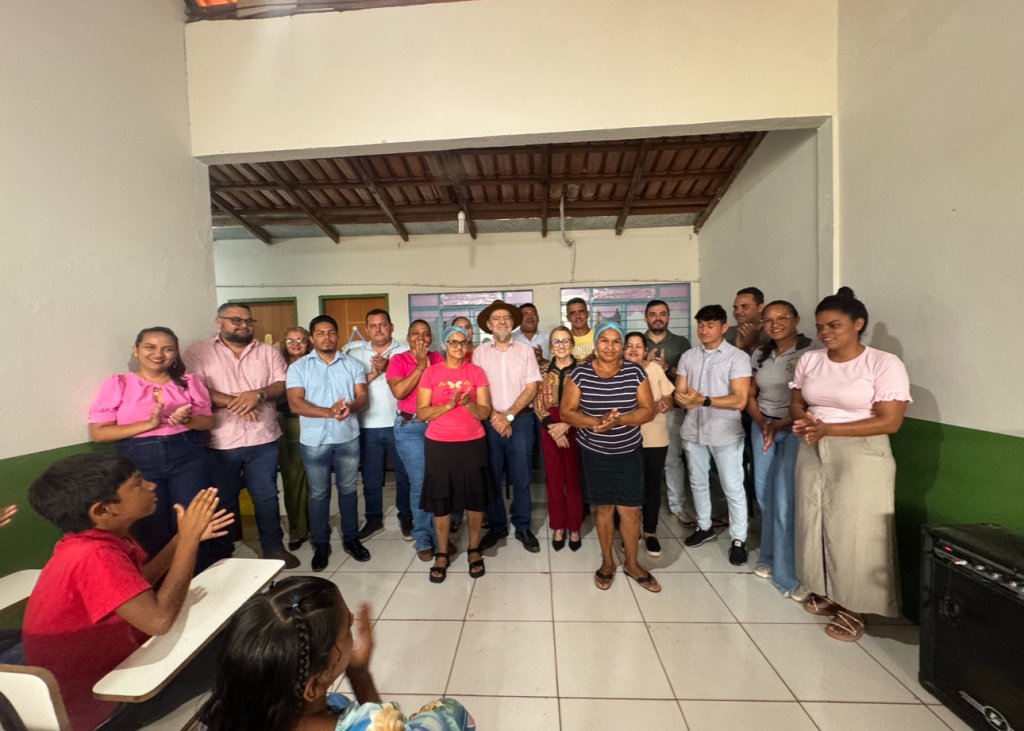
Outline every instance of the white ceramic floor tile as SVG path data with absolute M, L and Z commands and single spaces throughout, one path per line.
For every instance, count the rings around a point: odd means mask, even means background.
M 369 603 L 371 611 L 371 616 L 374 620 L 380 617 L 395 589 L 403 577 L 402 573 L 383 573 L 376 574 L 349 572 L 340 572 L 330 575 L 330 579 L 338 586 L 347 605 L 354 611 L 363 603 Z
M 527 728 L 540 730 L 559 729 L 559 702 L 557 698 L 526 698 L 491 696 L 468 696 L 464 698 L 455 696 L 467 709 L 476 722 L 477 728 L 489 731 L 522 731 Z
M 393 694 L 407 694 L 439 696 L 443 695 L 454 657 L 462 625 L 460 621 L 434 621 L 378 620 L 374 627 L 375 645 L 372 666 L 375 682 L 383 697 Z
M 685 547 L 685 551 L 701 571 L 706 572 L 752 573 L 753 569 L 757 564 L 758 552 L 754 550 L 748 550 L 748 563 L 743 566 L 735 566 L 729 563 L 728 556 L 730 541 L 727 529 L 718 529 L 719 535 L 718 540 L 693 548 Z
M 658 623 L 650 625 L 650 631 L 673 688 L 675 697 L 679 699 L 712 700 L 793 700 L 793 696 L 739 624 Z
M 816 727 L 798 702 L 678 701 L 690 731 L 721 731 L 725 729 L 756 729 L 756 731 L 814 731 Z
M 894 703 L 916 703 L 915 697 L 898 681 L 878 666 L 877 662 L 857 644 L 840 642 L 829 637 L 820 625 L 747 624 L 745 628 L 800 701 L 836 701 Z
M 641 565 L 649 570 L 663 572 L 697 572 L 698 568 L 684 550 L 681 542 L 673 538 L 661 540 L 662 548 L 661 556 L 651 557 L 646 554 L 642 541 L 639 545 L 638 559 Z M 621 544 L 616 544 L 616 554 L 619 561 L 625 560 Z
M 559 692 L 562 697 L 603 698 L 668 699 L 674 698 L 647 629 L 643 623 L 613 623 L 555 622 L 555 631 L 558 665 Z
M 400 583 L 381 615 L 381 619 L 395 619 L 460 620 L 464 619 L 472 590 L 472 580 L 467 574 L 450 572 L 445 581 L 440 584 L 429 583 L 428 575 L 415 572 L 408 572 Z M 343 577 L 345 572 L 338 572 L 336 576 Z
M 554 649 L 551 624 L 535 622 L 505 622 L 490 621 L 465 623 L 446 694 L 459 698 L 461 694 L 511 696 L 556 696 Z
M 592 574 L 601 564 L 600 547 L 595 534 L 593 538 L 582 537 L 582 545 L 580 549 L 574 552 L 569 549 L 568 545 L 560 551 L 549 550 L 551 572 L 580 572 Z
M 972 731 L 971 727 L 965 722 L 955 713 L 944 705 L 930 705 L 926 706 L 951 729 L 954 731 Z
M 333 552 L 328 570 L 335 570 L 346 572 L 401 572 L 406 570 L 415 556 L 411 543 L 399 540 L 382 540 L 374 542 L 370 541 L 364 545 L 371 554 L 370 561 L 360 562 L 355 560 L 346 554 L 336 542 L 332 546 Z M 338 564 L 342 559 L 347 559 L 342 563 Z
M 619 567 L 611 586 L 606 592 L 596 588 L 593 574 L 574 573 L 555 574 L 552 583 L 552 594 L 555 621 L 620 622 L 642 622 L 642 617 L 636 601 L 627 584 L 629 580 Z
M 924 703 L 938 705 L 942 702 L 934 696 L 918 682 L 919 662 L 919 631 L 917 626 L 909 625 L 874 625 L 868 624 L 866 633 L 859 644 L 880 663 L 894 675 Z
M 623 729 L 662 729 L 683 730 L 687 729 L 677 704 L 673 701 L 661 700 L 612 700 L 588 698 L 584 699 L 564 698 L 561 701 L 561 731 L 609 731 Z
M 881 728 L 898 729 L 902 731 L 948 731 L 947 726 L 923 704 L 900 705 L 890 704 L 826 703 L 803 702 L 803 707 L 822 731 L 860 731 L 871 728 Z
M 832 618 L 813 615 L 805 611 L 800 604 L 782 595 L 769 581 L 752 574 L 724 573 L 708 573 L 704 576 L 741 623 L 792 623 L 827 624 Z
M 550 574 L 537 574 L 519 574 L 512 576 L 505 574 L 486 574 L 476 581 L 469 605 L 467 620 L 552 621 L 551 582 Z
M 655 572 L 662 589 L 660 593 L 654 594 L 643 589 L 634 582 L 629 582 L 644 620 L 648 622 L 718 622 L 735 623 L 735 619 L 701 573 L 685 573 Z

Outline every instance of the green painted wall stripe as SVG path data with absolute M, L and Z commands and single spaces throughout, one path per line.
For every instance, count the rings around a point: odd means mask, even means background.
M 896 517 L 904 613 L 911 619 L 918 619 L 919 600 L 921 524 L 996 523 L 1019 532 L 1024 532 L 1024 438 L 1016 437 L 907 418 L 899 432 L 891 438 L 897 466 L 896 491 Z

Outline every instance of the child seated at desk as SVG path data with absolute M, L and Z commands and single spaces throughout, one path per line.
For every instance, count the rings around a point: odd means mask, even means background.
M 475 731 L 475 721 L 457 701 L 446 698 L 430 703 L 408 719 L 396 705 L 382 702 L 369 670 L 373 641 L 368 605 L 359 608 L 358 620 L 347 607 L 336 584 L 317 576 L 289 577 L 273 584 L 268 592 L 251 598 L 238 612 L 228 626 L 213 693 L 199 715 L 210 731 L 363 731 L 367 729 L 403 729 L 407 731 Z M 353 702 L 341 694 L 327 692 L 345 672 L 357 699 Z
M 56 678 L 74 731 L 93 729 L 117 710 L 117 704 L 93 699 L 92 686 L 135 651 L 152 635 L 167 633 L 182 608 L 193 573 L 199 542 L 225 534 L 234 517 L 217 508 L 218 499 L 214 488 L 201 491 L 186 509 L 175 505 L 179 533 L 150 560 L 129 533 L 134 522 L 153 513 L 157 503 L 153 483 L 146 481 L 130 461 L 113 455 L 81 454 L 56 462 L 30 487 L 29 500 L 34 509 L 64 532 L 40 576 L 28 603 L 22 632 L 27 664 L 48 668 Z M 118 723 L 103 728 L 142 726 Z M 159 590 L 152 586 L 162 578 Z

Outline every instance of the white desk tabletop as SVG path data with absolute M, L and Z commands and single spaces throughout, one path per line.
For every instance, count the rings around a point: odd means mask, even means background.
M 19 571 L 0 578 L 0 610 L 4 609 L 25 599 L 31 594 L 41 572 L 39 569 L 33 569 Z
M 156 695 L 227 623 L 236 610 L 271 581 L 283 567 L 283 561 L 259 559 L 228 559 L 217 563 L 192 579 L 183 609 L 167 634 L 151 638 L 128 658 L 94 685 L 93 693 L 96 698 L 109 701 L 142 702 Z

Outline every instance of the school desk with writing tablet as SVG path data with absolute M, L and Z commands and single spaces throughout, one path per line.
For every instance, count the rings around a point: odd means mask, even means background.
M 33 569 L 20 571 L 0 578 L 0 611 L 29 597 L 40 575 L 41 570 Z
M 182 611 L 166 635 L 153 637 L 94 685 L 93 694 L 97 699 L 133 703 L 143 702 L 158 694 L 227 623 L 231 617 L 248 599 L 268 585 L 283 567 L 284 561 L 261 559 L 225 559 L 193 578 Z

